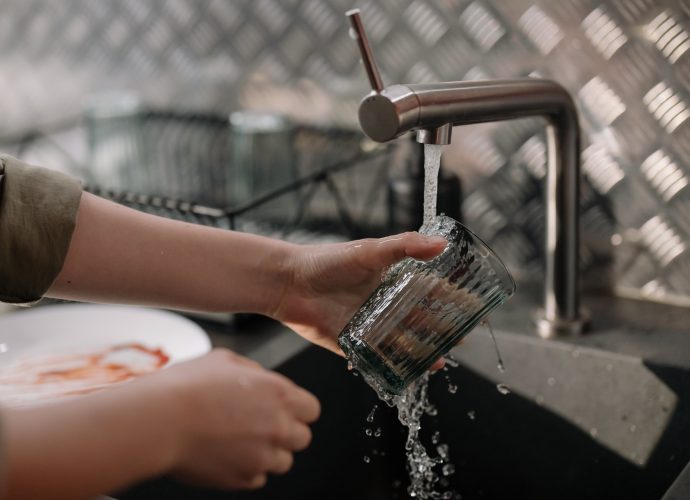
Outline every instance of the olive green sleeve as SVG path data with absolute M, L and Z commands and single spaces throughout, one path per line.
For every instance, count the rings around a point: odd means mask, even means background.
M 7 493 L 6 474 L 7 464 L 5 463 L 6 459 L 6 455 L 5 444 L 6 440 L 5 435 L 5 429 L 3 423 L 3 416 L 1 409 L 0 407 L 0 500 L 6 499 Z
M 24 303 L 38 300 L 49 288 L 61 270 L 73 232 L 81 195 L 81 187 L 78 181 L 61 173 L 28 165 L 7 155 L 0 155 L 0 301 L 15 303 Z

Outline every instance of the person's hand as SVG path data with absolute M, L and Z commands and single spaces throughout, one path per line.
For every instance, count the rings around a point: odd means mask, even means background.
M 208 486 L 233 489 L 254 489 L 265 485 L 268 473 L 283 474 L 292 467 L 294 453 L 307 447 L 312 437 L 308 424 L 316 420 L 320 411 L 318 400 L 311 394 L 281 375 L 264 369 L 256 363 L 224 349 L 218 349 L 205 356 L 170 368 L 151 376 L 159 378 L 157 382 L 161 389 L 167 386 L 176 400 L 177 411 L 172 416 L 179 426 L 179 443 L 171 470 L 183 479 Z
M 446 240 L 440 237 L 426 237 L 414 231 L 380 239 L 367 239 L 338 244 L 301 246 L 297 248 L 290 263 L 291 278 L 276 309 L 271 316 L 287 325 L 299 334 L 314 343 L 342 355 L 337 343 L 337 336 L 353 315 L 380 282 L 383 273 L 387 267 L 406 257 L 411 257 L 424 260 L 432 258 L 440 253 L 446 246 Z
M 2 409 L 7 498 L 90 498 L 105 491 L 114 491 L 161 474 L 172 473 L 183 479 L 208 486 L 226 489 L 258 488 L 264 484 L 269 473 L 284 473 L 291 467 L 294 452 L 304 449 L 310 442 L 311 434 L 308 424 L 318 417 L 320 409 L 316 398 L 287 379 L 229 351 L 220 349 L 194 360 L 188 361 L 93 394 L 35 407 Z

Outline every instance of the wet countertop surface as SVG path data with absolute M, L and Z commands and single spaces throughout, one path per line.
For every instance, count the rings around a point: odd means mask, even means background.
M 582 295 L 582 307 L 591 320 L 585 333 L 579 336 L 564 337 L 544 342 L 556 342 L 574 346 L 588 347 L 644 359 L 665 364 L 690 368 L 690 308 L 686 308 L 651 302 L 617 297 L 608 294 L 591 292 Z M 531 336 L 538 340 L 534 326 L 534 316 L 541 303 L 541 287 L 529 285 L 520 285 L 514 297 L 491 316 L 491 322 L 495 329 L 509 333 Z

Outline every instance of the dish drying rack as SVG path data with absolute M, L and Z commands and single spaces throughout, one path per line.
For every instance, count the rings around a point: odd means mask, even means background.
M 325 127 L 294 125 L 291 129 L 294 159 L 294 176 L 242 203 L 233 203 L 228 197 L 228 172 L 232 167 L 232 143 L 227 119 L 215 116 L 180 113 L 148 111 L 117 125 L 87 122 L 90 156 L 85 190 L 138 210 L 166 217 L 220 228 L 244 231 L 302 243 L 333 241 L 383 235 L 387 233 L 387 185 L 393 171 L 416 161 L 417 150 L 404 140 L 383 145 L 371 142 L 358 131 Z M 264 209 L 277 204 L 280 219 L 265 216 Z M 116 182 L 101 173 L 105 162 L 110 173 L 120 172 Z M 120 164 L 113 167 L 113 159 Z M 144 169 L 146 180 L 141 180 Z

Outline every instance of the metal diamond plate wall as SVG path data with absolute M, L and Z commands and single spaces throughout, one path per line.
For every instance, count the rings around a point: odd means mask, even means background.
M 242 107 L 283 111 L 302 121 L 354 125 L 358 100 L 368 88 L 343 13 L 351 7 L 360 6 L 385 81 L 406 83 L 535 75 L 555 79 L 571 91 L 580 108 L 583 133 L 583 266 L 602 282 L 611 279 L 619 292 L 690 305 L 690 0 L 380 0 L 234 0 L 98 0 L 4 0 L 0 6 L 0 135 L 6 143 L 28 131 L 79 119 L 86 98 L 94 92 L 115 88 L 136 92 L 147 104 L 165 109 L 203 110 L 221 114 Z M 470 224 L 491 243 L 517 273 L 539 276 L 543 220 L 540 196 L 545 154 L 541 123 L 536 119 L 462 128 L 454 133 L 454 145 L 445 153 L 445 165 L 462 176 L 467 190 L 463 210 Z

